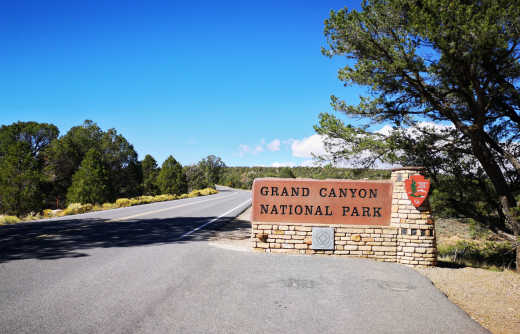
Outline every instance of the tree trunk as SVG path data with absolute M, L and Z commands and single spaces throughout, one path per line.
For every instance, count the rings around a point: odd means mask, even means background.
M 506 219 L 506 225 L 511 226 L 516 239 L 516 270 L 520 272 L 520 246 L 518 243 L 518 237 L 520 233 L 520 224 L 514 215 L 513 210 L 516 206 L 516 201 L 498 164 L 495 160 L 490 150 L 480 135 L 474 134 L 471 138 L 472 150 L 490 179 L 497 193 L 501 206 L 502 213 Z

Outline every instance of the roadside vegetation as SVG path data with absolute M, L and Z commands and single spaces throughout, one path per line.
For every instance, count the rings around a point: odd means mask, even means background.
M 112 203 L 95 204 L 87 203 L 71 203 L 63 210 L 56 210 L 46 209 L 37 214 L 30 214 L 21 218 L 14 216 L 0 215 L 0 225 L 7 225 L 14 224 L 25 221 L 65 216 L 91 212 L 107 210 L 145 204 L 189 198 L 216 194 L 219 192 L 213 188 L 207 188 L 199 190 L 194 190 L 189 193 L 178 195 L 170 195 L 170 194 L 151 196 L 142 196 L 131 198 L 121 198 Z
M 191 166 L 183 166 L 170 155 L 160 167 L 152 156 L 147 154 L 141 162 L 133 147 L 125 138 L 114 129 L 104 131 L 94 122 L 87 120 L 81 125 L 73 127 L 61 137 L 58 129 L 54 124 L 31 122 L 20 122 L 0 126 L 0 224 L 9 224 L 22 219 L 27 220 L 51 216 L 57 212 L 61 215 L 120 207 L 173 199 L 191 197 L 214 193 L 206 188 L 214 188 L 225 165 L 219 157 L 211 155 Z

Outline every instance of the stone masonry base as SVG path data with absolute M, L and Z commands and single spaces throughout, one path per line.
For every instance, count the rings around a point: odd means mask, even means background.
M 427 200 L 420 208 L 415 208 L 407 197 L 404 186 L 404 181 L 412 175 L 417 174 L 420 169 L 410 168 L 394 169 L 391 178 L 393 182 L 392 207 L 392 217 L 390 226 L 377 226 L 339 225 L 296 223 L 272 223 L 252 222 L 252 233 L 251 240 L 253 249 L 260 252 L 275 253 L 336 255 L 370 258 L 380 261 L 400 263 L 415 266 L 432 266 L 436 264 L 437 253 L 434 229 L 434 224 Z M 330 227 L 334 229 L 334 250 L 312 250 L 312 227 Z

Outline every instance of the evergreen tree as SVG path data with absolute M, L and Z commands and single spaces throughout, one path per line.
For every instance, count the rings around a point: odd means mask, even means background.
M 187 178 L 188 186 L 188 191 L 199 189 L 203 189 L 209 187 L 208 178 L 203 169 L 198 165 L 194 165 L 190 166 L 183 167 Z
M 349 60 L 337 76 L 347 85 L 363 85 L 369 89 L 356 106 L 332 96 L 332 105 L 336 111 L 361 120 L 356 126 L 345 124 L 333 114 L 322 114 L 316 130 L 326 138 L 325 145 L 332 160 L 359 159 L 365 167 L 381 161 L 407 165 L 416 164 L 425 165 L 434 178 L 443 173 L 453 174 L 451 189 L 462 188 L 472 180 L 485 178 L 481 192 L 487 192 L 486 184 L 491 184 L 493 189 L 486 197 L 493 197 L 499 222 L 489 226 L 516 242 L 520 234 L 520 218 L 514 215 L 517 204 L 515 197 L 520 191 L 520 152 L 518 144 L 520 137 L 520 7 L 518 1 L 500 0 L 467 1 L 457 0 L 419 1 L 415 0 L 368 0 L 362 2 L 362 11 L 343 9 L 332 13 L 325 23 L 325 32 L 329 48 L 322 51 L 327 56 L 344 56 Z M 387 133 L 368 131 L 374 123 L 388 124 Z M 467 206 L 475 206 L 469 201 L 458 202 L 457 210 L 465 210 Z M 517 249 L 517 263 L 520 263 L 520 243 Z M 451 196 L 454 203 L 459 199 L 455 196 Z
M 47 185 L 42 169 L 45 158 L 44 152 L 49 143 L 57 137 L 59 132 L 56 126 L 51 124 L 31 122 L 18 122 L 0 128 L 0 213 L 6 213 L 20 216 L 32 212 L 38 212 L 43 208 L 45 201 L 44 191 Z
M 160 170 L 155 159 L 151 155 L 147 154 L 144 159 L 141 163 L 143 177 L 143 181 L 142 186 L 144 196 L 145 195 L 157 195 L 161 193 L 157 184 L 157 178 Z
M 110 177 L 109 172 L 105 165 L 100 152 L 95 149 L 90 149 L 86 154 L 78 170 L 72 177 L 72 183 L 67 193 L 67 201 L 70 203 L 102 203 L 111 200 Z
M 223 170 L 226 166 L 224 162 L 223 162 L 221 158 L 214 155 L 210 155 L 198 162 L 198 166 L 204 171 L 207 179 L 207 184 L 212 187 L 219 182 L 221 176 L 223 172 Z
M 157 182 L 161 193 L 166 194 L 176 194 L 174 195 L 182 194 L 187 192 L 187 183 L 186 176 L 180 163 L 178 162 L 170 155 L 163 163 L 157 179 Z
M 47 151 L 48 160 L 46 166 L 46 172 L 53 181 L 53 194 L 60 202 L 65 198 L 72 181 L 72 177 L 79 168 L 87 152 L 93 148 L 101 152 L 103 159 L 110 173 L 110 186 L 112 190 L 110 201 L 120 197 L 129 197 L 136 196 L 141 194 L 142 173 L 137 154 L 130 143 L 114 129 L 110 129 L 105 132 L 94 122 L 87 120 L 82 125 L 73 127 L 62 137 L 53 141 Z
M 291 169 L 292 168 L 287 167 L 283 167 L 280 171 L 280 177 L 283 178 L 295 178 L 295 176 Z

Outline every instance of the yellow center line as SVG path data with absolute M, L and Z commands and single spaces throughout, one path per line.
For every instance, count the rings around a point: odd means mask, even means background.
M 166 211 L 182 207 L 184 207 L 201 203 L 218 200 L 226 198 L 233 196 L 239 192 L 229 195 L 217 198 L 208 199 L 184 204 L 165 208 L 161 209 L 144 212 L 120 218 L 116 218 L 108 220 L 107 222 L 116 222 L 135 218 L 143 216 L 152 214 Z

